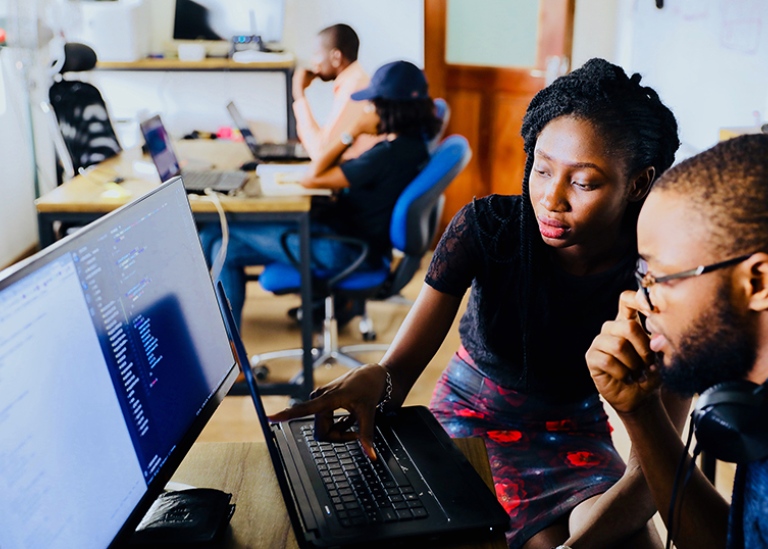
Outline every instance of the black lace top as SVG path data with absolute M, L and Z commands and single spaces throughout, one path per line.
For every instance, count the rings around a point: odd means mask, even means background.
M 460 297 L 471 287 L 469 302 L 459 328 L 462 343 L 478 367 L 495 382 L 531 395 L 561 401 L 582 400 L 596 391 L 589 374 L 584 355 L 605 321 L 614 318 L 617 312 L 619 293 L 636 287 L 632 273 L 636 257 L 628 257 L 609 270 L 595 275 L 575 276 L 564 271 L 553 262 L 548 262 L 536 271 L 537 283 L 541 286 L 544 299 L 533 299 L 529 321 L 531 327 L 528 354 L 528 372 L 523 369 L 522 337 L 519 284 L 521 280 L 519 252 L 522 197 L 492 195 L 470 203 L 457 213 L 440 240 L 427 273 L 426 282 L 437 291 Z

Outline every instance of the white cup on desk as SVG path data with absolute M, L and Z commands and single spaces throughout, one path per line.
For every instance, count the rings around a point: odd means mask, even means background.
M 206 58 L 205 46 L 202 44 L 190 43 L 188 44 L 179 44 L 177 50 L 179 60 L 184 61 L 200 61 Z

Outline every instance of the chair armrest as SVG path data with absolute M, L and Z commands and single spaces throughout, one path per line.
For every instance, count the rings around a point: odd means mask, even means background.
M 357 238 L 340 235 L 330 234 L 313 234 L 310 238 L 333 240 L 345 243 L 360 248 L 359 254 L 350 265 L 326 281 L 329 287 L 334 285 L 338 281 L 343 279 L 350 274 L 358 269 L 367 258 L 369 253 L 370 248 L 367 242 Z M 293 234 L 298 234 L 297 230 L 289 230 L 282 234 L 280 238 L 280 243 L 282 248 L 292 265 L 298 270 L 300 270 L 300 263 L 293 253 L 290 249 L 287 242 L 289 236 Z

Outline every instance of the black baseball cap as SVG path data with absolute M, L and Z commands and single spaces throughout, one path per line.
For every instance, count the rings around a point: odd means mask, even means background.
M 368 87 L 352 94 L 351 98 L 356 101 L 380 99 L 404 101 L 428 98 L 428 85 L 423 71 L 413 64 L 406 61 L 397 61 L 383 65 L 377 69 L 372 78 Z

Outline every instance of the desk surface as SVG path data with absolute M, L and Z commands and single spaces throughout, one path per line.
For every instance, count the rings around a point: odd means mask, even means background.
M 231 522 L 231 535 L 227 547 L 241 548 L 250 547 L 263 547 L 272 549 L 293 548 L 298 547 L 274 472 L 265 442 L 249 443 L 199 443 L 194 445 L 173 477 L 173 481 L 201 487 L 217 488 L 233 494 L 236 509 Z M 481 439 L 455 439 L 458 446 L 492 489 L 492 479 L 484 444 Z M 456 549 L 505 549 L 506 544 L 500 532 L 499 539 L 492 542 L 447 546 Z M 426 547 L 420 543 L 419 549 Z
M 101 163 L 83 175 L 79 175 L 36 200 L 37 211 L 41 213 L 62 212 L 91 213 L 106 213 L 148 192 L 158 185 L 160 181 L 149 157 L 142 154 L 139 147 L 122 152 L 116 156 Z M 186 140 L 176 143 L 177 152 L 182 159 L 193 159 L 192 169 L 199 160 L 210 168 L 231 169 L 252 158 L 245 144 L 219 140 Z M 231 212 L 305 212 L 310 210 L 311 200 L 309 196 L 282 196 L 278 197 L 220 197 L 224 209 Z M 193 211 L 199 213 L 216 211 L 213 203 L 209 200 L 192 196 L 190 202 Z M 110 182 L 118 175 L 126 180 L 119 184 Z

